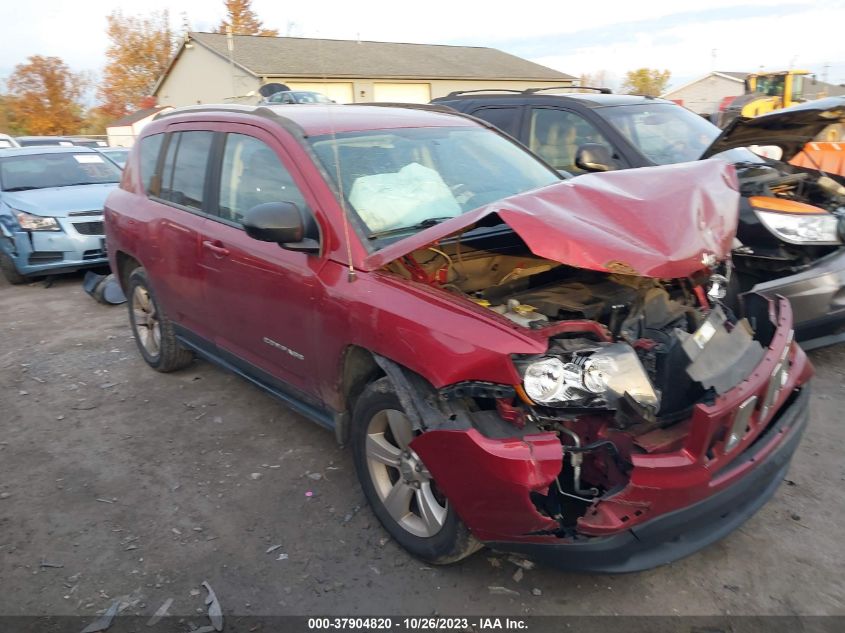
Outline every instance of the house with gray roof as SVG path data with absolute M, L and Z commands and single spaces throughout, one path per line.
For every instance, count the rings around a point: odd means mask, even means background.
M 371 102 L 375 101 L 424 103 L 453 91 L 496 88 L 520 90 L 533 87 L 571 86 L 577 78 L 493 48 L 478 47 L 325 39 L 233 35 L 193 32 L 187 36 L 154 89 L 159 104 L 174 106 L 216 103 L 255 103 L 259 99 L 258 90 L 263 84 L 282 83 L 294 90 L 308 90 L 320 92 L 339 103 Z
M 744 82 L 747 72 L 722 71 L 713 71 L 704 76 L 667 91 L 662 97 L 676 102 L 699 114 L 711 114 L 719 111 L 720 106 L 726 99 L 735 97 L 744 93 Z

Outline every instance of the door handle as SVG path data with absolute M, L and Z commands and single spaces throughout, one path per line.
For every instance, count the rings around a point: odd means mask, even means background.
M 224 247 L 221 242 L 217 241 L 209 241 L 207 240 L 202 242 L 203 248 L 212 252 L 216 257 L 220 258 L 225 257 L 229 255 L 229 250 Z

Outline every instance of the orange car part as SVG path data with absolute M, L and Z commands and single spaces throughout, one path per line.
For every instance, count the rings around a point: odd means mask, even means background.
M 765 196 L 752 196 L 748 199 L 752 207 L 762 210 L 793 214 L 811 214 L 815 215 L 828 213 L 826 211 L 815 206 L 791 200 Z
M 791 159 L 790 163 L 796 166 L 813 169 L 820 169 L 829 174 L 845 176 L 845 143 L 839 142 L 811 142 L 806 145 L 803 150 Z

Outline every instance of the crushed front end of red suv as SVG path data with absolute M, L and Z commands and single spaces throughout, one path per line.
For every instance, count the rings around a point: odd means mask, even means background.
M 501 374 L 486 380 L 463 380 L 432 390 L 417 412 L 426 431 L 411 444 L 476 538 L 499 549 L 518 552 L 565 568 L 613 572 L 635 571 L 676 560 L 726 535 L 766 502 L 783 478 L 806 421 L 811 365 L 793 339 L 791 305 L 752 294 L 727 298 L 730 270 L 725 265 L 736 223 L 737 195 L 732 168 L 707 164 L 662 169 L 660 175 L 629 172 L 591 176 L 492 204 L 383 249 L 368 260 L 370 265 L 412 282 L 417 292 L 450 293 L 469 309 L 519 332 L 526 349 L 501 355 Z M 509 225 L 522 243 L 506 252 L 460 251 L 459 242 L 431 251 L 445 237 L 491 220 Z M 463 266 L 464 276 L 445 283 L 442 269 Z
M 275 193 L 271 174 L 246 193 L 256 206 L 218 222 L 222 199 L 213 179 L 195 208 L 168 200 L 158 183 L 173 152 L 130 157 L 121 187 L 107 202 L 106 225 L 112 265 L 125 287 L 139 347 L 146 361 L 161 372 L 190 363 L 189 350 L 245 377 L 330 428 L 352 449 L 362 488 L 382 524 L 409 552 L 434 563 L 454 562 L 485 544 L 565 568 L 609 572 L 637 571 L 679 559 L 730 533 L 769 499 L 781 482 L 807 422 L 811 364 L 793 340 L 791 305 L 754 294 L 738 294 L 731 278 L 730 253 L 736 231 L 739 194 L 734 167 L 713 161 L 586 175 L 567 181 L 495 130 L 458 115 L 396 108 L 292 105 L 283 108 L 191 109 L 166 115 L 146 128 L 140 145 L 162 153 L 183 130 L 214 130 L 207 173 L 219 172 L 227 135 L 255 135 L 256 157 L 279 156 L 290 177 Z M 224 179 L 231 212 L 247 189 L 234 167 Z M 179 222 L 187 226 L 179 249 L 168 249 Z M 289 196 L 294 186 L 300 194 L 298 205 L 271 196 Z M 224 167 L 244 158 L 233 152 Z

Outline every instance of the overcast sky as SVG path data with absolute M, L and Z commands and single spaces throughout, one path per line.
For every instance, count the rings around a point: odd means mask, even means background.
M 295 36 L 488 46 L 498 48 L 574 75 L 604 70 L 618 82 L 626 71 L 639 67 L 669 68 L 673 86 L 713 70 L 744 71 L 805 68 L 834 83 L 845 83 L 845 38 L 840 35 L 845 27 L 845 0 L 701 0 L 570 2 L 469 3 L 435 0 L 421 2 L 324 0 L 317 2 L 280 2 L 276 0 L 254 0 L 253 7 L 267 26 Z M 4 25 L 0 45 L 0 77 L 6 78 L 16 64 L 35 54 L 59 56 L 75 70 L 100 71 L 106 46 L 105 15 L 118 8 L 131 15 L 168 8 L 175 27 L 181 25 L 183 12 L 194 30 L 211 30 L 223 16 L 223 0 L 146 0 L 142 3 L 125 0 L 38 0 L 27 2 L 0 0 L 0 24 Z

